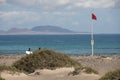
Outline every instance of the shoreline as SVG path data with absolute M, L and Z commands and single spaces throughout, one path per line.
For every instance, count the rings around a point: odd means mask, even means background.
M 120 56 L 120 53 L 108 53 L 110 54 L 106 53 L 98 54 L 99 53 L 94 53 L 94 56 Z M 92 55 L 88 53 L 84 54 L 76 54 L 68 53 L 64 53 L 60 52 L 60 53 L 65 54 L 71 56 L 90 56 Z M 2 55 L 7 55 L 5 56 L 10 55 L 26 55 L 26 53 L 0 53 L 0 57 Z M 57 52 L 58 52 L 58 51 L 57 50 Z

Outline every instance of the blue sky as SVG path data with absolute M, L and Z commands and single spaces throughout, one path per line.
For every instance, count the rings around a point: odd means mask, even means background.
M 91 17 L 91 13 L 93 12 L 97 17 L 97 21 L 95 21 L 93 22 L 94 28 L 94 33 L 120 33 L 120 0 L 0 0 L 0 30 L 7 30 L 14 27 L 15 28 L 31 28 L 35 26 L 44 25 L 48 25 L 59 26 L 63 28 L 69 29 L 74 31 L 83 32 L 90 32 L 91 22 L 92 22 Z

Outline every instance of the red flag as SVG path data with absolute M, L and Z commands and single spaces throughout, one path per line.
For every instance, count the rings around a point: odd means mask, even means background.
M 96 15 L 92 13 L 92 18 L 93 20 L 97 20 L 97 19 Z

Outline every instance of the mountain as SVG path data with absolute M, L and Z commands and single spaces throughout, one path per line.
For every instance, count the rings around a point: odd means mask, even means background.
M 56 32 L 59 33 L 57 32 L 62 33 L 73 33 L 73 31 L 59 27 L 55 26 L 35 26 L 37 27 L 33 27 L 31 30 L 31 31 L 44 32 Z
M 37 26 L 30 29 L 24 28 L 12 28 L 7 31 L 4 31 L 0 30 L 0 35 L 18 35 L 31 34 L 64 34 L 68 33 L 66 34 L 71 33 L 76 33 L 70 30 L 59 27 L 55 26 Z
M 9 33 L 14 32 L 18 32 L 16 33 L 21 32 L 29 31 L 29 29 L 25 28 L 12 28 L 7 31 Z

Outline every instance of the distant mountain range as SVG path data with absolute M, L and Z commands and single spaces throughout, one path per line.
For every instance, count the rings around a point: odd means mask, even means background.
M 38 27 L 34 27 L 30 30 L 32 31 L 45 32 L 56 32 L 65 33 L 69 33 L 73 32 L 73 31 L 66 29 L 55 26 L 36 26 Z
M 76 32 L 66 29 L 60 27 L 54 26 L 38 26 L 34 27 L 32 29 L 22 28 L 12 28 L 7 31 L 0 30 L 0 35 L 16 35 L 29 34 L 63 34 L 76 33 Z

